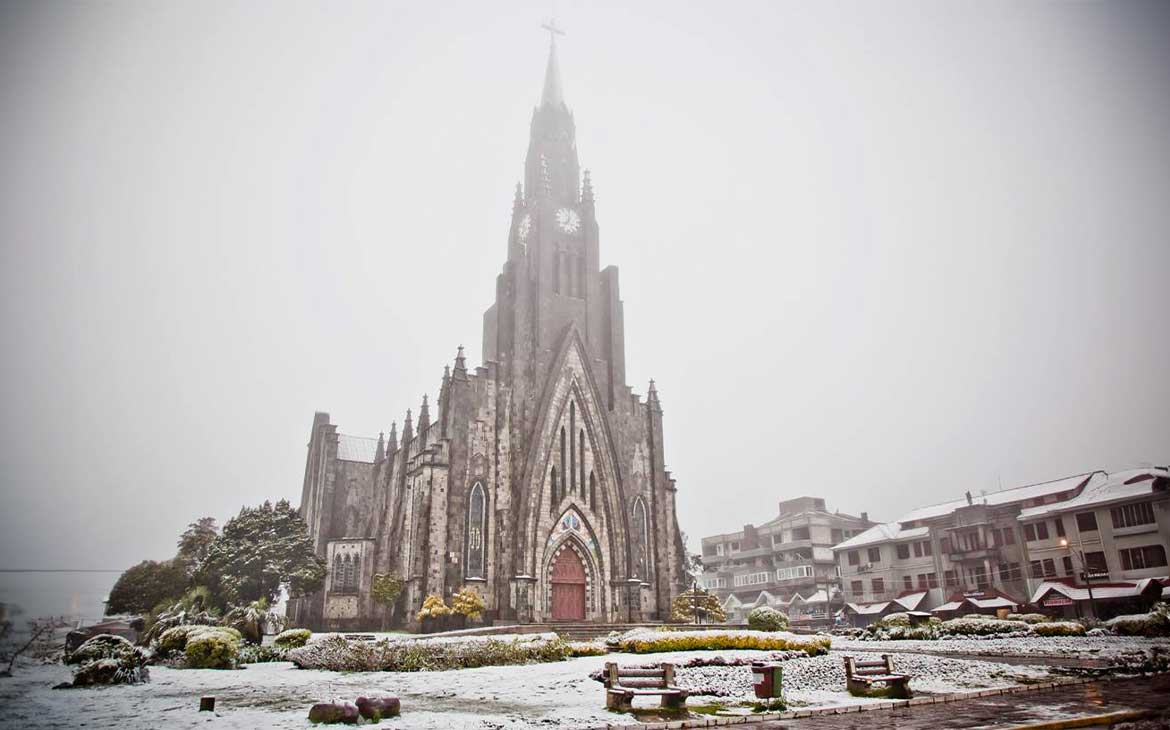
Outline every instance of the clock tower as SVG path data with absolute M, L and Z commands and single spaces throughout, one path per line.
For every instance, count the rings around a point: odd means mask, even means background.
M 483 359 L 495 361 L 514 377 L 524 377 L 535 383 L 543 380 L 559 339 L 570 322 L 575 326 L 597 368 L 598 383 L 610 408 L 625 384 L 623 326 L 616 267 L 600 268 L 598 238 L 599 234 L 589 170 L 582 172 L 577 153 L 575 119 L 565 102 L 557 57 L 556 36 L 560 31 L 550 24 L 550 47 L 540 102 L 532 114 L 523 185 L 517 185 L 509 234 L 508 259 L 498 279 L 496 301 L 484 315 Z

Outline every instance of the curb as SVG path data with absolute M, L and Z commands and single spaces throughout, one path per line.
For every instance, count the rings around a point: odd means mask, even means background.
M 1077 728 L 1111 724 L 1155 717 L 1158 713 L 1152 710 L 1141 710 L 1137 711 L 1122 711 L 1089 716 L 1085 716 L 1063 720 L 1011 726 L 1008 730 L 1063 730 L 1067 728 Z
M 762 713 L 750 715 L 702 718 L 661 722 L 639 723 L 614 723 L 587 726 L 585 730 L 672 730 L 688 728 L 717 727 L 773 721 L 882 710 L 891 710 L 923 705 L 954 702 L 983 697 L 1050 690 L 1063 687 L 1106 681 L 1100 678 L 1063 678 L 1058 680 L 1030 685 L 1019 685 L 1003 688 L 966 691 L 907 700 L 883 700 L 870 703 L 823 707 L 773 713 Z M 1084 725 L 1053 723 L 1015 726 L 1012 730 L 1056 730 L 1067 727 L 1083 727 Z M 1117 716 L 1136 713 L 1112 713 Z M 1060 722 L 1071 723 L 1086 718 Z

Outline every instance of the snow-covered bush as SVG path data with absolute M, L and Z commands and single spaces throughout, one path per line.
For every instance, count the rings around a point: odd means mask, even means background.
M 799 636 L 784 632 L 739 631 L 727 630 L 687 631 L 655 631 L 644 629 L 636 629 L 606 640 L 611 649 L 634 653 L 649 653 L 700 650 L 750 649 L 775 651 L 786 650 L 803 650 L 811 657 L 828 651 L 830 638 L 820 636 Z
M 1037 613 L 1031 613 L 1019 614 L 1011 613 L 1006 616 L 1004 620 L 1017 621 L 1021 621 L 1030 624 L 1037 624 L 1051 621 L 1049 617 L 1043 614 Z
M 1052 621 L 1033 624 L 1031 627 L 1033 634 L 1040 636 L 1084 636 L 1086 632 L 1085 626 L 1081 623 L 1069 621 Z
M 1011 621 L 981 616 L 969 616 L 945 621 L 939 627 L 942 635 L 974 636 L 1027 636 L 1030 632 L 1029 625 L 1021 621 Z
M 420 621 L 427 619 L 434 619 L 449 615 L 452 611 L 445 603 L 442 597 L 437 594 L 430 594 L 424 600 L 422 608 L 416 613 L 416 619 Z
M 935 617 L 930 617 L 916 625 L 911 625 L 910 616 L 906 613 L 900 612 L 889 614 L 876 621 L 866 628 L 864 635 L 860 636 L 863 640 L 875 641 L 888 640 L 934 640 L 940 638 L 941 620 Z
M 100 684 L 140 683 L 148 680 L 148 671 L 146 666 L 149 656 L 124 638 L 106 634 L 102 634 L 89 639 L 67 658 L 67 662 L 79 665 L 75 672 L 73 684 L 78 687 Z
M 200 631 L 193 631 L 189 633 L 184 651 L 187 668 L 230 669 L 236 667 L 241 641 L 237 637 L 222 628 L 210 627 Z
M 749 612 L 747 619 L 748 626 L 753 630 L 771 632 L 787 630 L 789 626 L 789 621 L 787 615 L 769 606 L 760 606 Z
M 472 589 L 465 587 L 453 595 L 451 611 L 456 614 L 463 615 L 469 619 L 476 620 L 480 619 L 485 608 L 485 603 L 482 597 Z
M 608 654 L 608 649 L 603 642 L 597 641 L 579 641 L 575 642 L 569 642 L 570 649 L 572 657 L 597 656 Z
M 274 642 L 277 646 L 288 649 L 298 648 L 307 644 L 313 633 L 307 629 L 299 628 L 297 629 L 289 629 L 282 632 L 275 637 Z
M 1170 636 L 1170 604 L 1163 602 L 1156 605 L 1150 613 L 1117 616 L 1105 622 L 1105 627 L 1117 634 L 1128 636 L 1142 636 L 1151 637 Z
M 227 635 L 237 642 L 242 641 L 242 634 L 236 629 L 231 627 L 213 626 L 198 624 L 191 624 L 172 627 L 163 632 L 159 638 L 155 647 L 156 653 L 160 656 L 164 657 L 183 653 L 189 640 L 193 635 L 210 632 L 216 632 Z
M 244 644 L 240 650 L 236 661 L 239 665 L 281 661 L 286 661 L 289 649 L 276 645 L 266 646 L 251 644 Z
M 504 636 L 393 640 L 384 639 L 376 642 L 349 641 L 340 635 L 330 635 L 288 652 L 288 659 L 301 668 L 340 671 L 435 671 L 486 666 L 496 666 L 561 661 L 572 656 L 571 646 L 552 633 L 508 637 Z

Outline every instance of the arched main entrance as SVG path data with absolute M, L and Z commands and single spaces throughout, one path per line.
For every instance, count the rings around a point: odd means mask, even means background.
M 551 577 L 551 619 L 556 620 L 584 620 L 586 607 L 586 572 L 581 560 L 573 549 L 567 549 L 561 551 L 555 559 Z

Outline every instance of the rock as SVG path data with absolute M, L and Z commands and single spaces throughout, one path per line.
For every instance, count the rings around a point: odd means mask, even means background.
M 356 705 L 362 717 L 368 720 L 377 721 L 385 717 L 394 717 L 400 714 L 400 702 L 399 698 L 391 696 L 368 698 L 364 696 L 357 698 Z
M 338 703 L 318 703 L 312 706 L 309 712 L 308 718 L 311 723 L 337 724 L 357 724 L 359 719 L 359 712 L 356 705 L 346 702 Z

